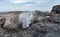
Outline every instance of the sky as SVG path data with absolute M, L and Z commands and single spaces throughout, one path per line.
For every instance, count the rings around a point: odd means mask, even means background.
M 60 5 L 60 0 L 0 0 L 0 11 L 32 11 L 36 10 L 43 11 L 51 11 L 52 7 L 55 5 Z

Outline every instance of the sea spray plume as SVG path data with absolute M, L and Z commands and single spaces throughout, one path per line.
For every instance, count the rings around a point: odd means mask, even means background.
M 23 26 L 21 27 L 25 28 L 29 27 L 29 24 L 33 22 L 32 21 L 35 19 L 34 16 L 35 12 L 29 12 L 28 11 L 21 13 L 19 16 L 19 22 L 20 20 L 23 24 Z

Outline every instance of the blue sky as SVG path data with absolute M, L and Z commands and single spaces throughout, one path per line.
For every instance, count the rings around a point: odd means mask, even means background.
M 60 0 L 0 0 L 0 11 L 32 11 L 36 10 L 45 11 L 51 11 L 52 7 L 55 5 L 60 5 Z

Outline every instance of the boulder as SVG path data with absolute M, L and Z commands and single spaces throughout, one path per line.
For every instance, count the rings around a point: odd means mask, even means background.
M 60 14 L 60 5 L 56 5 L 55 7 L 54 5 L 51 11 L 55 13 Z

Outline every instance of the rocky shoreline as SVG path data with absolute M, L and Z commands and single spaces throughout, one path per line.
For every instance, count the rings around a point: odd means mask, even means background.
M 58 11 L 58 9 L 54 10 L 55 9 L 55 7 L 57 7 L 60 8 L 59 4 L 58 6 L 54 6 L 54 9 L 51 12 L 41 12 L 41 11 L 35 11 L 37 15 L 37 17 L 39 17 L 39 20 L 34 22 L 34 23 L 32 23 L 32 25 L 26 29 L 23 29 L 21 28 L 18 30 L 18 32 L 12 32 L 11 30 L 8 31 L 8 30 L 6 30 L 2 28 L 0 23 L 0 37 L 60 37 L 60 14 L 59 14 L 60 10 Z M 0 22 L 2 22 L 0 21 Z M 58 6 L 59 6 L 59 7 Z M 55 11 L 55 12 L 54 12 Z M 3 15 L 3 14 L 2 14 Z M 42 18 L 42 19 L 41 18 Z M 40 19 L 41 19 L 41 20 Z

